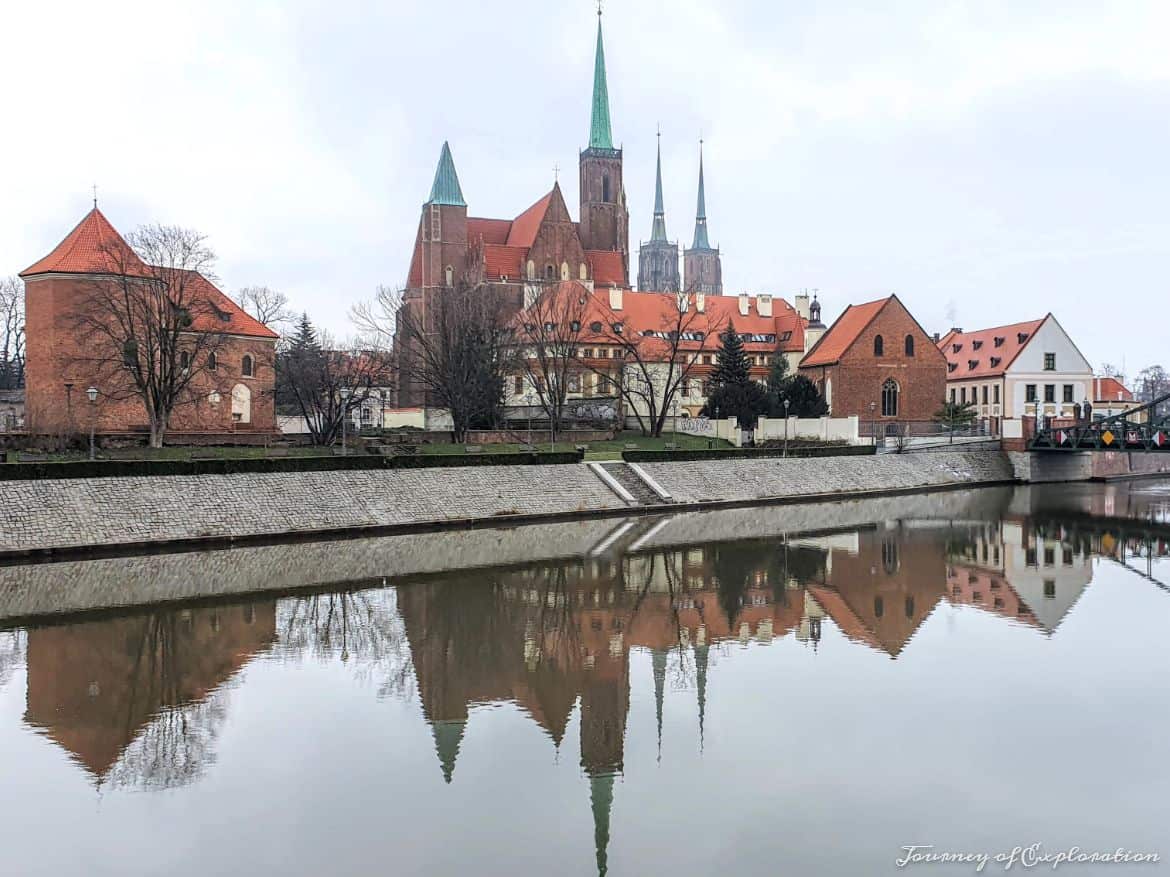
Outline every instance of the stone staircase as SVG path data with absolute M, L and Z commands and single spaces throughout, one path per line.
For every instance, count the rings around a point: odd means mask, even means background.
M 603 462 L 600 467 L 633 496 L 638 506 L 661 506 L 666 504 L 625 462 Z

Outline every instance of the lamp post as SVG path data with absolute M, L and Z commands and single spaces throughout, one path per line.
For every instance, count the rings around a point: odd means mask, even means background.
M 524 399 L 526 404 L 527 424 L 527 432 L 528 434 L 527 443 L 529 450 L 532 450 L 532 408 L 534 401 L 534 396 L 531 390 L 525 392 Z
M 92 461 L 96 459 L 95 442 L 95 425 L 96 403 L 99 391 L 96 387 L 90 386 L 86 392 L 87 397 L 90 404 L 89 458 Z
M 74 384 L 71 382 L 65 382 L 64 386 L 66 394 L 67 416 L 67 430 L 71 433 L 73 430 L 73 418 L 71 400 L 72 391 Z
M 870 401 L 869 406 L 871 413 L 871 443 L 876 445 L 876 402 Z
M 790 401 L 786 396 L 783 401 L 785 424 L 784 447 L 783 457 L 787 457 L 788 451 L 789 425 L 789 420 L 788 422 Z

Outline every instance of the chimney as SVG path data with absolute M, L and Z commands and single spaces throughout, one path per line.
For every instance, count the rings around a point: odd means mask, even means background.
M 958 334 L 963 334 L 963 329 L 960 327 L 952 327 L 949 331 Z
M 803 319 L 810 320 L 810 299 L 808 294 L 803 293 L 794 296 L 794 307 L 796 311 Z
M 739 314 L 742 316 L 747 316 L 750 311 L 750 300 L 747 293 L 740 293 L 738 297 L 738 304 Z
M 941 338 L 939 332 L 933 332 L 933 340 L 936 345 L 940 342 Z
M 705 293 L 700 291 L 701 292 L 696 292 L 694 298 L 696 311 L 699 313 L 705 313 Z
M 609 305 L 612 310 L 619 311 L 622 309 L 622 298 L 623 294 L 622 289 L 615 284 L 610 288 L 609 295 Z
M 773 317 L 773 312 L 772 306 L 773 304 L 771 294 L 759 294 L 757 297 L 757 309 L 760 316 L 767 317 Z

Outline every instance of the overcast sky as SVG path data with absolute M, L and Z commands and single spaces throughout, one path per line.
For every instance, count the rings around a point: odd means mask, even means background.
M 1163 2 L 799 2 L 795 0 L 609 0 L 604 21 L 614 138 L 624 146 L 632 249 L 651 232 L 655 129 L 661 123 L 668 233 L 688 245 L 693 231 L 698 139 L 705 137 L 709 228 L 723 252 L 725 292 L 772 292 L 789 298 L 801 288 L 818 288 L 829 319 L 846 305 L 897 292 L 928 331 L 989 326 L 1055 313 L 1093 364 L 1125 362 L 1128 374 L 1169 357 L 1166 283 L 1170 267 L 1170 52 L 1170 4 Z M 212 239 L 224 290 L 262 283 L 281 289 L 316 321 L 344 336 L 347 307 L 382 284 L 404 283 L 421 203 L 428 193 L 441 143 L 448 138 L 471 215 L 513 217 L 549 189 L 558 164 L 570 210 L 577 214 L 577 151 L 587 142 L 596 10 L 589 0 L 330 3 L 19 3 L 6 6 L 0 65 L 0 274 L 16 273 L 50 250 L 88 210 L 94 182 L 103 212 L 123 231 L 154 220 L 196 227 Z

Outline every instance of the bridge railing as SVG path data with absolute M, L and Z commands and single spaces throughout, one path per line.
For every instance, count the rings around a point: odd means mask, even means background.
M 1052 418 L 1042 418 L 1037 424 L 1037 430 L 1028 445 L 1031 450 L 1125 450 L 1170 451 L 1170 418 L 1163 413 L 1163 406 L 1170 398 L 1168 394 L 1141 406 L 1119 414 L 1099 419 L 1054 423 Z

